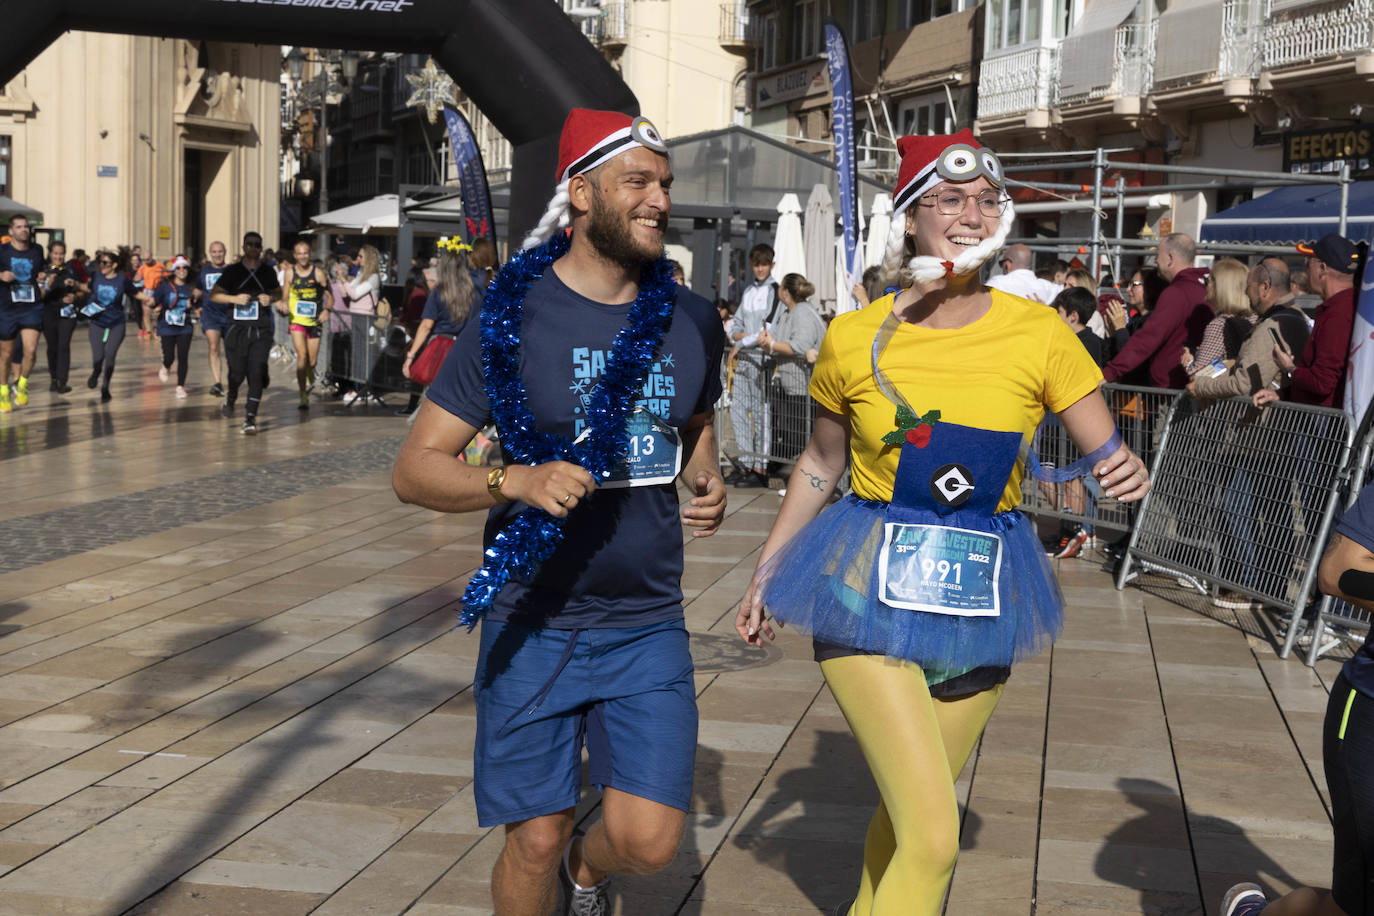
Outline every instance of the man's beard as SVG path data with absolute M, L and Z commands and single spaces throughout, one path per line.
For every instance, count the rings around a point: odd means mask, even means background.
M 586 233 L 589 241 L 600 256 L 628 270 L 638 270 L 645 262 L 658 259 L 663 253 L 662 243 L 645 245 L 636 240 L 626 219 L 605 204 L 600 193 L 593 190 Z

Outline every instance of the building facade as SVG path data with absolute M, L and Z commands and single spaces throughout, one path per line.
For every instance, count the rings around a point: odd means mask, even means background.
M 42 212 L 44 226 L 62 229 L 70 249 L 139 244 L 161 260 L 175 253 L 200 254 L 212 239 L 233 241 L 250 228 L 269 236 L 278 223 L 279 108 L 279 50 L 273 47 L 69 31 L 50 46 L 0 94 L 0 145 L 5 155 L 1 193 Z
M 1037 0 L 989 0 L 988 26 L 977 96 L 979 135 L 1003 151 L 1125 149 L 1113 154 L 1189 168 L 1335 172 L 1345 161 L 1355 175 L 1369 169 L 1371 128 L 1374 123 L 1374 4 L 1367 0 L 1173 0 L 1167 4 L 1145 0 L 1058 0 L 1052 7 Z M 1171 229 L 1196 235 L 1205 217 L 1251 197 L 1252 191 L 1220 176 L 1137 174 L 1122 175 L 1132 185 L 1219 183 L 1221 189 L 1155 193 L 1130 197 L 1124 234 L 1146 236 Z M 1027 234 L 1085 235 L 1089 217 L 1084 210 L 1036 215 L 1038 204 L 1028 209 Z M 1073 184 L 1084 179 L 1081 172 L 1056 176 Z

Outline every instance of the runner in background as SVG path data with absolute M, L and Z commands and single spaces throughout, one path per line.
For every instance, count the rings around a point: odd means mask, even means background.
M 154 290 L 153 305 L 157 332 L 162 346 L 162 364 L 159 370 L 159 380 L 165 384 L 169 379 L 169 371 L 175 358 L 177 366 L 176 398 L 185 399 L 187 395 L 185 384 L 187 376 L 189 352 L 193 333 L 192 311 L 194 287 L 189 278 L 191 264 L 184 256 L 178 256 L 170 263 L 171 277 L 158 285 Z
M 133 284 L 128 275 L 120 271 L 116 255 L 110 251 L 103 251 L 97 254 L 97 271 L 91 280 L 91 299 L 79 312 L 90 319 L 89 328 L 93 368 L 86 387 L 93 389 L 100 385 L 102 402 L 111 401 L 110 384 L 117 355 L 126 333 L 125 298 L 135 296 Z
M 213 301 L 210 294 L 227 265 L 226 260 L 227 250 L 223 241 L 213 241 L 208 248 L 209 262 L 201 267 L 196 279 L 194 298 L 201 307 L 201 321 L 209 353 L 209 361 L 212 383 L 208 393 L 216 397 L 222 397 L 224 393 L 221 368 L 221 338 L 228 325 L 228 313 L 225 307 Z
M 77 310 L 79 301 L 89 295 L 90 288 L 65 261 L 66 245 L 58 240 L 50 245 L 48 263 L 40 277 L 43 287 L 43 333 L 46 344 L 48 368 L 50 375 L 50 391 L 65 394 L 71 391 L 68 379 L 70 368 L 70 351 L 71 339 L 77 324 Z
M 154 331 L 154 294 L 167 275 L 165 269 L 150 253 L 136 271 L 136 286 L 142 289 L 143 293 L 139 298 L 143 304 L 140 317 L 140 337 L 152 338 Z
M 37 285 L 44 261 L 42 247 L 32 243 L 32 230 L 25 216 L 15 215 L 10 218 L 8 233 L 10 241 L 0 246 L 0 413 L 10 412 L 14 406 L 25 406 L 29 399 L 29 376 L 35 361 L 43 315 L 43 308 Z M 12 365 L 15 338 L 20 338 L 22 349 L 21 362 L 17 368 Z M 11 392 L 10 377 L 13 371 L 17 376 Z
M 300 240 L 293 248 L 294 263 L 283 266 L 283 285 L 287 287 L 291 337 L 296 353 L 296 372 L 301 410 L 309 409 L 309 390 L 315 381 L 315 368 L 318 362 L 323 317 L 332 311 L 333 299 L 324 270 L 312 263 L 310 244 Z

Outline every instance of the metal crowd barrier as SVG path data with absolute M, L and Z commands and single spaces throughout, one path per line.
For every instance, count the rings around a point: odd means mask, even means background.
M 331 382 L 355 389 L 361 396 L 379 399 L 382 394 L 420 390 L 401 371 L 409 340 L 407 333 L 401 325 L 389 323 L 373 314 L 348 312 L 335 308 L 324 330 L 321 343 L 321 360 L 317 375 Z
M 1312 623 L 1311 641 L 1307 650 L 1306 663 L 1312 667 L 1322 654 L 1344 643 L 1352 630 L 1369 630 L 1374 622 L 1374 614 L 1326 594 L 1319 605 L 1316 618 Z M 1371 463 L 1374 459 L 1374 434 L 1367 434 L 1346 482 L 1348 487 L 1341 502 L 1346 509 L 1355 502 L 1363 488 L 1370 484 Z
M 794 463 L 809 442 L 815 415 L 815 404 L 804 390 L 810 379 L 812 366 L 802 357 L 774 357 L 760 363 L 748 362 L 748 355 L 743 355 L 730 367 L 725 368 L 725 393 L 718 401 L 715 410 L 715 427 L 720 449 L 725 461 L 739 467 L 754 467 L 759 464 L 784 465 Z M 777 372 L 786 364 L 795 379 L 799 372 L 802 380 L 800 395 L 788 395 Z
M 1246 594 L 1290 615 L 1281 657 L 1287 658 L 1302 629 L 1302 614 L 1315 588 L 1317 566 L 1340 501 L 1340 482 L 1348 477 L 1354 434 L 1353 421 L 1342 411 L 1280 402 L 1258 411 L 1244 397 L 1215 402 L 1201 409 L 1191 397 L 1178 397 L 1164 422 L 1152 468 L 1153 487 L 1141 504 L 1117 581 L 1118 588 L 1124 587 L 1134 563 Z
M 1021 510 L 1032 516 L 1041 516 L 1074 522 L 1090 530 L 1105 529 L 1119 533 L 1130 531 L 1132 513 L 1126 506 L 1111 499 L 1102 499 L 1095 480 L 1089 477 L 1055 484 L 1036 481 L 1028 478 L 1023 481 Z M 1169 410 L 1181 393 L 1173 390 L 1106 384 L 1101 390 L 1126 445 L 1149 464 L 1157 449 Z M 1082 456 L 1055 415 L 1048 414 L 1033 442 L 1041 466 L 1066 467 Z

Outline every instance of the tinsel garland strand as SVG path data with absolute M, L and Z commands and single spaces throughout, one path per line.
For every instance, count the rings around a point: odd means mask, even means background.
M 527 393 L 519 372 L 519 349 L 524 300 L 532 284 L 571 247 L 570 236 L 560 231 L 542 246 L 518 253 L 499 272 L 485 298 L 481 314 L 480 343 L 491 413 L 504 448 L 518 464 L 534 465 L 558 459 L 580 464 L 597 480 L 605 480 L 623 460 L 627 450 L 626 421 L 642 389 L 662 337 L 670 321 L 676 297 L 676 286 L 669 263 L 663 258 L 645 264 L 641 272 L 638 296 L 630 308 L 626 325 L 618 332 L 603 372 L 591 394 L 587 410 L 589 434 L 580 442 L 540 431 L 528 405 Z M 464 594 L 460 623 L 473 628 L 514 574 L 530 579 L 562 541 L 564 521 L 536 507 L 526 507 L 499 533 L 484 553 L 484 564 L 471 578 Z

